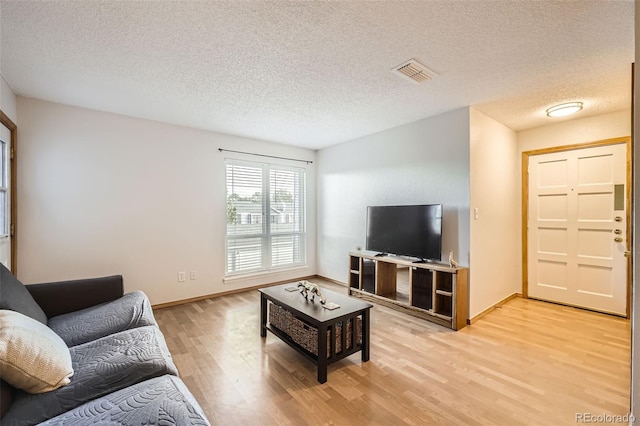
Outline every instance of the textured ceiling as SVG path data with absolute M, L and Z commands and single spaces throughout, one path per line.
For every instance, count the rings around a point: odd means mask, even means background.
M 631 64 L 634 60 L 634 1 L 554 1 L 292 2 L 123 2 L 119 1 L 47 2 L 1 0 L 1 73 L 17 95 L 317 149 L 470 105 L 517 131 L 555 122 L 544 116 L 544 109 L 562 101 L 582 100 L 586 107 L 575 118 L 627 109 L 631 103 Z M 439 74 L 435 79 L 418 85 L 389 71 L 413 57 Z

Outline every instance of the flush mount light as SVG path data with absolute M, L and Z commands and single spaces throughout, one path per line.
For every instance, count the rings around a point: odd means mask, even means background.
M 546 115 L 550 117 L 561 117 L 565 116 L 570 115 L 579 111 L 583 108 L 583 102 L 571 102 L 562 104 L 551 107 L 546 110 Z

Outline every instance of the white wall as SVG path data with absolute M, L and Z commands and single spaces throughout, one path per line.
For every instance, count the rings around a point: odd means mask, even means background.
M 318 275 L 345 282 L 348 276 L 348 253 L 365 244 L 366 210 L 367 205 L 386 205 L 442 203 L 444 208 L 443 231 L 443 260 L 447 259 L 448 251 L 452 248 L 461 265 L 469 266 L 469 108 L 464 108 L 320 150 L 318 154 L 318 186 L 317 191 L 318 215 Z
M 521 292 L 521 249 L 520 190 L 516 177 L 519 172 L 519 160 L 516 133 L 502 124 L 472 108 L 470 112 L 470 247 L 471 256 L 470 271 L 469 319 L 473 317 L 510 295 Z M 474 219 L 474 211 L 477 207 L 479 217 Z
M 16 103 L 16 98 L 13 92 L 8 85 L 4 79 L 4 77 L 0 74 L 0 109 L 12 120 L 14 124 L 17 124 Z M 2 43 L 1 40 L 1 30 L 0 33 L 0 73 L 2 69 L 1 64 L 2 57 L 1 50 Z M 2 6 L 0 3 L 0 21 L 2 14 Z
M 286 279 L 292 279 L 316 273 L 315 255 L 315 165 L 308 166 L 308 267 L 296 270 L 224 283 L 225 187 L 224 158 L 241 156 L 219 152 L 218 147 L 316 161 L 314 151 L 56 104 L 43 101 L 18 97 L 20 150 L 18 169 L 20 186 L 18 194 L 20 230 L 18 245 L 18 276 L 26 283 L 114 274 L 124 274 L 126 291 L 144 290 L 154 304 L 178 300 Z M 177 283 L 177 271 L 187 272 L 187 282 Z M 191 270 L 197 271 L 197 280 L 191 281 L 188 277 Z M 243 157 L 259 161 L 260 157 Z
M 17 125 L 16 97 L 11 89 L 2 76 L 0 74 L 0 109 L 10 118 L 13 123 Z
M 547 126 L 530 129 L 518 132 L 517 136 L 518 140 L 519 152 L 541 149 L 551 147 L 576 144 L 627 136 L 631 136 L 631 110 L 622 111 L 552 124 Z

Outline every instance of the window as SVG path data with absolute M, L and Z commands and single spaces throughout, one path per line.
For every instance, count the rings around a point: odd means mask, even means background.
M 8 185 L 8 148 L 6 142 L 0 140 L 0 237 L 8 236 L 9 232 L 8 215 L 9 202 L 8 191 L 9 190 Z
M 226 160 L 226 275 L 249 273 L 303 265 L 306 263 L 306 217 L 305 204 L 306 175 L 304 169 L 261 163 Z

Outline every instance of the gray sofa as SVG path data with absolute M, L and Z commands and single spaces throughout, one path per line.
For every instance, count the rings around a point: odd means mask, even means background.
M 123 281 L 121 276 L 30 285 L 24 286 L 0 263 L 0 309 L 14 311 L 46 325 L 61 338 L 68 347 L 73 371 L 68 384 L 51 391 L 31 393 L 16 388 L 3 380 L 0 381 L 0 421 L 1 425 L 64 424 L 103 424 L 126 425 L 156 424 L 205 425 L 209 424 L 199 405 L 180 379 L 162 334 L 157 326 L 148 298 L 141 292 L 123 293 Z

